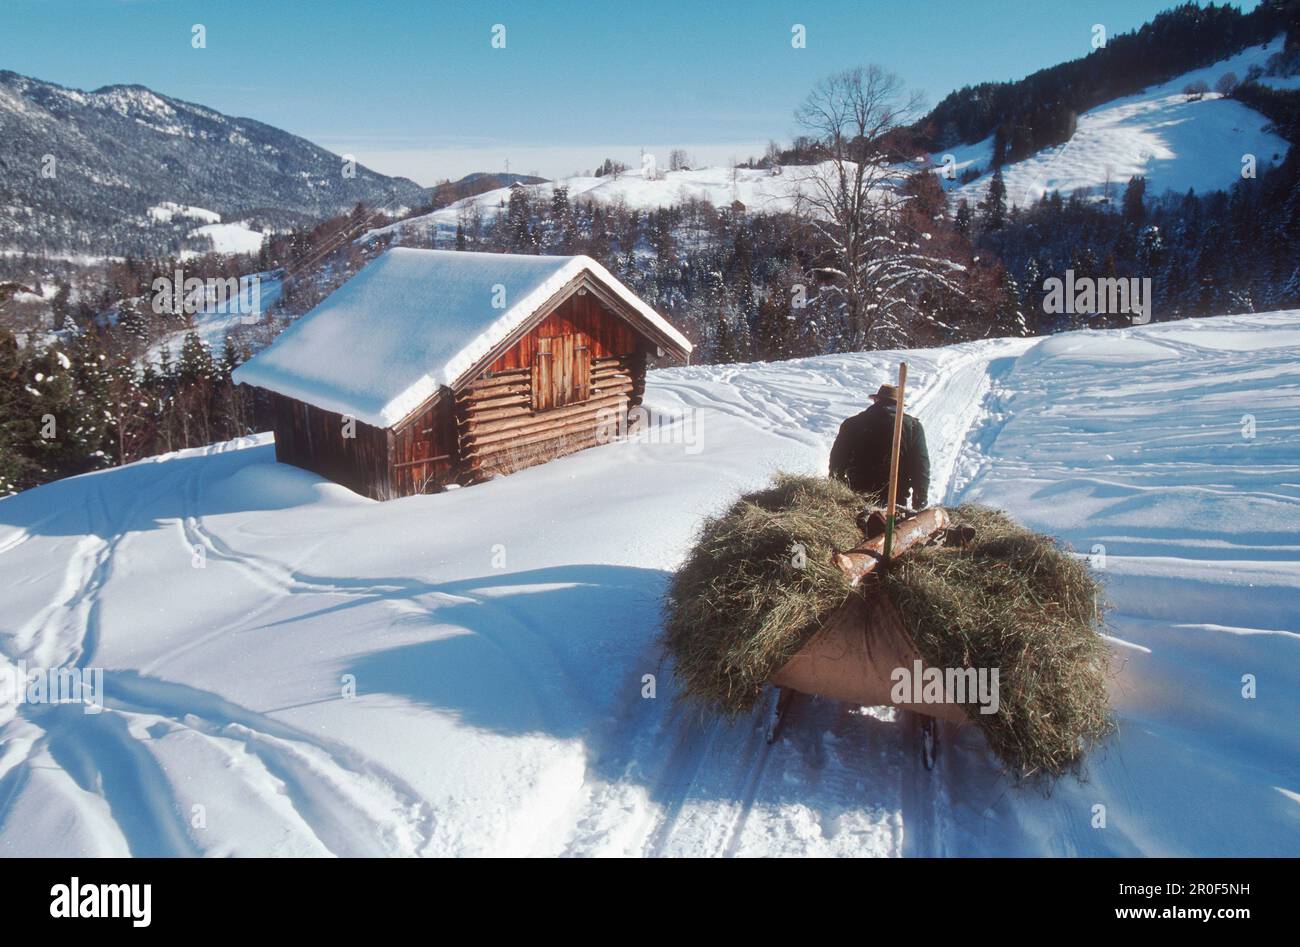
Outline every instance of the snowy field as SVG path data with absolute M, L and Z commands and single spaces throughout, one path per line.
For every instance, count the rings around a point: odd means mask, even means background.
M 609 206 L 623 204 L 630 208 L 650 210 L 680 205 L 691 200 L 705 200 L 717 207 L 729 207 L 738 199 L 750 213 L 773 213 L 793 210 L 801 195 L 817 194 L 813 179 L 830 180 L 832 171 L 830 164 L 785 167 L 780 175 L 759 169 L 711 167 L 672 171 L 660 167 L 648 176 L 641 167 L 606 177 L 576 176 L 526 187 L 533 200 L 549 204 L 557 186 L 567 187 L 570 202 L 580 197 Z M 366 232 L 359 240 L 366 241 L 389 234 L 413 234 L 454 237 L 458 224 L 476 212 L 489 222 L 508 205 L 511 189 L 507 186 L 461 200 L 438 210 Z
M 1259 171 L 1284 159 L 1289 146 L 1286 140 L 1267 129 L 1270 123 L 1261 113 L 1212 91 L 1194 99 L 1182 91 L 1191 83 L 1202 81 L 1211 89 L 1228 72 L 1243 80 L 1250 66 L 1262 66 L 1283 47 L 1280 38 L 1136 94 L 1111 101 L 1079 115 L 1076 132 L 1067 143 L 1041 151 L 1003 169 L 1008 205 L 1026 206 L 1057 189 L 1066 197 L 1076 190 L 1118 200 L 1131 176 L 1145 176 L 1148 197 L 1193 189 L 1199 194 L 1231 187 L 1241 176 L 1243 154 L 1254 154 Z M 947 183 L 955 199 L 966 198 L 973 207 L 982 198 L 991 178 L 992 138 L 948 150 L 956 173 L 975 166 L 984 174 L 967 184 Z M 1284 87 L 1289 80 L 1265 77 L 1263 83 Z M 932 156 L 937 168 L 943 170 L 945 153 Z
M 935 771 L 920 767 L 911 721 L 888 711 L 804 700 L 775 746 L 766 746 L 758 716 L 728 726 L 682 709 L 657 644 L 659 598 L 701 518 L 778 470 L 822 471 L 836 428 L 892 370 L 898 353 L 852 354 L 765 365 L 680 368 L 652 373 L 646 400 L 670 424 L 656 442 L 615 443 L 473 488 L 379 504 L 274 461 L 267 435 L 51 484 L 0 501 L 0 652 L 8 666 L 104 668 L 101 714 L 74 704 L 0 706 L 0 853 L 8 855 L 1295 855 L 1300 854 L 1300 377 L 1300 310 L 1025 340 L 998 340 L 909 353 L 911 402 L 928 429 L 938 500 L 991 502 L 1095 555 L 1111 599 L 1118 733 L 1090 761 L 1088 782 L 1065 778 L 1050 796 L 1002 777 L 974 728 L 946 732 Z M 657 697 L 642 698 L 644 674 L 657 675 Z M 1255 676 L 1257 697 L 1242 697 L 1243 675 Z
M 212 240 L 212 252 L 224 254 L 255 254 L 260 250 L 265 233 L 249 227 L 246 221 L 223 223 L 221 214 L 204 208 L 165 201 L 148 209 L 147 218 L 160 222 L 169 222 L 176 218 L 189 219 L 202 224 L 188 233 L 190 237 L 205 236 Z M 181 260 L 186 260 L 202 255 L 194 251 L 188 250 L 181 253 Z

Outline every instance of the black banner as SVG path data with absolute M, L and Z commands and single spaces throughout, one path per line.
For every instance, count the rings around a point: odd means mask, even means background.
M 507 898 L 508 908 L 488 913 L 494 933 L 517 924 L 523 930 L 554 922 L 582 929 L 594 921 L 651 925 L 664 911 L 729 915 L 738 927 L 765 930 L 768 924 L 871 906 L 873 918 L 917 925 L 917 934 L 957 925 L 976 935 L 996 917 L 997 923 L 1046 922 L 1057 932 L 1105 927 L 1181 931 L 1192 925 L 1227 934 L 1255 921 L 1281 922 L 1295 913 L 1295 860 L 1080 860 L 949 859 L 812 861 L 770 860 L 741 861 L 567 862 L 556 864 L 500 860 L 466 860 L 455 864 L 377 860 L 17 860 L 0 861 L 6 934 L 74 927 L 79 936 L 98 929 L 128 935 L 290 930 L 335 935 L 371 927 L 376 920 L 461 924 L 455 917 L 467 909 L 480 915 L 485 898 Z

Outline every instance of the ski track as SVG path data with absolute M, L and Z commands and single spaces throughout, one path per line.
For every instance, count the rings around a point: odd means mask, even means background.
M 21 705 L 18 716 L 42 730 L 25 755 L 0 776 L 0 824 L 3 828 L 4 804 L 25 782 L 43 750 L 76 774 L 79 787 L 105 800 L 132 856 L 191 856 L 203 853 L 177 804 L 165 772 L 152 757 L 141 723 L 160 724 L 197 736 L 236 740 L 280 785 L 302 823 L 330 854 L 345 856 L 415 855 L 428 844 L 435 821 L 427 802 L 393 774 L 360 757 L 352 749 L 321 740 L 204 691 L 110 669 L 105 672 L 105 703 L 101 714 L 85 714 L 79 705 Z M 70 555 L 61 593 L 63 600 L 48 607 L 14 636 L 23 657 L 39 667 L 87 667 L 93 657 L 99 630 L 99 592 L 111 574 L 113 558 L 132 533 L 121 528 L 147 500 L 139 493 L 125 515 L 115 518 L 101 488 L 93 490 L 94 504 L 85 509 L 89 530 Z M 236 553 L 190 512 L 202 487 L 200 467 L 180 487 L 189 502 L 179 522 L 188 551 L 201 546 L 218 562 L 238 568 L 249 580 L 278 595 L 305 592 L 384 597 L 400 589 L 380 585 L 338 586 L 301 578 L 290 568 L 273 560 Z M 197 639 L 175 653 L 183 653 L 275 607 L 274 594 L 264 606 Z M 174 478 L 159 477 L 162 491 L 174 488 Z M 387 812 L 375 812 L 375 799 L 388 799 Z

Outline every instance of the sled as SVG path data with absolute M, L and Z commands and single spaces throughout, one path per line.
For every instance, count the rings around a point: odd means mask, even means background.
M 891 676 L 896 668 L 910 669 L 922 659 L 906 634 L 901 616 L 885 591 L 863 581 L 881 566 L 887 536 L 882 534 L 832 558 L 854 589 L 842 605 L 825 620 L 820 630 L 773 676 L 770 682 L 783 689 L 864 706 L 891 706 L 959 725 L 967 719 L 960 705 L 893 701 Z M 891 548 L 895 558 L 928 544 L 961 540 L 949 533 L 946 511 L 933 506 L 895 524 Z
M 778 687 L 775 716 L 767 731 L 769 744 L 778 738 L 794 693 L 808 694 L 864 706 L 893 706 L 922 716 L 921 747 L 925 769 L 933 769 L 937 749 L 937 720 L 960 725 L 966 721 L 965 711 L 956 704 L 894 701 L 892 676 L 897 668 L 910 670 L 925 664 L 906 633 L 901 616 L 884 589 L 863 579 L 909 551 L 931 543 L 969 541 L 969 535 L 948 530 L 948 516 L 941 507 L 933 507 L 899 518 L 896 502 L 907 371 L 906 362 L 899 366 L 896 412 L 885 510 L 869 509 L 859 516 L 858 524 L 866 538 L 858 547 L 835 555 L 832 562 L 845 573 L 853 590 L 841 606 L 826 619 L 822 627 L 770 680 Z

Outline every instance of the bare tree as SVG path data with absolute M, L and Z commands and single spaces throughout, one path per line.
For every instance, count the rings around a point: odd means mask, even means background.
M 812 274 L 833 293 L 842 309 L 851 348 L 862 348 L 906 341 L 908 319 L 917 315 L 916 300 L 927 287 L 940 286 L 960 294 L 962 290 L 951 277 L 964 269 L 958 264 L 926 255 L 920 249 L 926 235 L 908 231 L 899 213 L 908 199 L 901 186 L 910 173 L 905 167 L 891 162 L 885 150 L 888 135 L 918 116 L 922 103 L 918 94 L 908 94 L 897 76 L 874 65 L 839 72 L 819 82 L 796 113 L 796 121 L 812 135 L 824 160 L 799 188 L 797 199 L 798 216 L 812 229 L 821 248 Z

